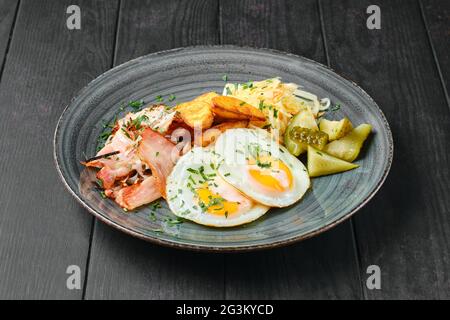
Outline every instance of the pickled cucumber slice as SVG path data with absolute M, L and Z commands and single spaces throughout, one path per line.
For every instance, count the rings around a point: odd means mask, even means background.
M 314 116 L 312 112 L 307 108 L 302 109 L 291 119 L 284 135 L 284 143 L 289 152 L 295 156 L 299 156 L 302 153 L 306 151 L 307 145 L 303 143 L 294 141 L 290 136 L 290 133 L 293 128 L 297 126 L 313 130 L 318 131 L 318 127 Z
M 344 118 L 339 121 L 333 121 L 325 119 L 322 119 L 319 124 L 319 126 L 320 130 L 328 134 L 329 138 L 329 141 L 333 141 L 339 139 L 343 137 L 347 134 L 353 129 L 353 125 L 352 124 L 348 118 Z
M 296 142 L 300 142 L 305 144 L 310 145 L 320 150 L 324 148 L 328 142 L 328 136 L 326 133 L 319 131 L 314 131 L 310 129 L 306 128 L 299 127 L 295 127 L 290 131 L 291 139 Z
M 358 167 L 358 165 L 339 159 L 328 154 L 320 150 L 313 148 L 315 147 L 308 146 L 307 163 L 308 170 L 310 177 L 315 177 L 337 173 L 347 171 Z
M 368 124 L 361 124 L 344 137 L 334 141 L 325 146 L 324 151 L 329 154 L 336 157 L 349 162 L 353 162 L 357 157 L 364 142 L 372 130 L 372 126 Z

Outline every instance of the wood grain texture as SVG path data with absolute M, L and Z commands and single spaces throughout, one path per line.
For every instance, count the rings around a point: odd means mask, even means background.
M 346 223 L 316 238 L 282 249 L 245 255 L 226 255 L 226 299 L 295 299 L 299 298 L 316 299 L 357 299 L 362 298 L 355 251 L 350 222 Z M 221 1 L 221 30 L 223 43 L 259 47 L 268 47 L 298 54 L 326 64 L 317 1 Z
M 73 2 L 54 0 L 44 1 L 22 0 L 0 88 L 0 128 L 2 135 L 0 142 L 2 182 L 0 186 L 0 298 L 53 299 L 81 299 L 82 290 L 67 290 L 66 285 L 66 270 L 69 265 L 79 265 L 84 275 L 92 218 L 69 194 L 58 177 L 54 166 L 52 138 L 57 121 L 65 106 L 76 92 L 110 66 L 117 3 L 113 1 L 77 1 L 82 11 L 82 30 L 71 31 L 66 28 L 66 8 Z
M 12 31 L 14 21 L 19 1 L 17 0 L 0 0 L 0 77 L 5 57 L 9 42 Z
M 450 102 L 448 97 L 450 90 L 450 54 L 449 56 L 450 48 L 450 1 L 440 0 L 421 0 L 425 22 L 429 32 L 429 35 L 437 64 L 440 71 L 440 75 L 445 87 L 447 98 L 447 102 Z
M 381 290 L 366 290 L 367 297 L 373 299 L 450 298 L 450 198 L 448 194 L 450 182 L 449 167 L 450 112 L 447 105 L 422 19 L 419 3 L 404 0 L 394 1 L 381 0 L 377 2 L 381 9 L 381 30 L 367 30 L 366 25 L 366 9 L 373 1 L 333 1 L 327 0 L 322 2 L 328 47 L 332 67 L 338 72 L 357 82 L 377 101 L 384 112 L 392 128 L 395 143 L 394 162 L 387 182 L 371 202 L 355 217 L 357 237 L 362 260 L 361 269 L 362 277 L 368 277 L 365 273 L 367 266 L 375 264 L 381 267 Z
M 218 299 L 223 298 L 224 277 L 222 256 L 179 251 L 160 247 L 130 237 L 100 223 L 96 222 L 93 239 L 86 295 L 86 299 Z M 202 44 L 218 44 L 219 38 L 217 15 L 218 10 L 217 1 L 206 0 L 190 1 L 177 1 L 173 0 L 151 1 L 134 0 L 132 1 L 122 1 L 118 34 L 116 64 L 153 52 L 183 46 Z

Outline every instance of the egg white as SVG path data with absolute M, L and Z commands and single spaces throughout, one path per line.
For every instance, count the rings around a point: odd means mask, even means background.
M 301 199 L 310 186 L 310 179 L 306 168 L 301 161 L 289 153 L 287 149 L 277 143 L 270 135 L 267 131 L 260 129 L 231 129 L 219 136 L 214 147 L 214 152 L 219 174 L 230 184 L 252 199 L 267 206 L 278 207 L 285 207 L 293 204 Z M 253 154 L 252 149 L 257 148 L 262 154 L 270 154 L 273 159 L 278 160 L 285 164 L 290 171 L 292 176 L 292 183 L 291 187 L 284 191 L 274 192 L 270 190 L 263 190 L 263 186 L 251 179 L 248 173 L 248 160 Z
M 251 200 L 222 179 L 215 169 L 214 160 L 215 157 L 213 149 L 195 147 L 180 158 L 168 178 L 166 188 L 168 205 L 172 212 L 176 215 L 203 225 L 218 227 L 230 227 L 248 223 L 257 219 L 266 213 L 269 209 L 269 207 L 262 205 Z M 234 214 L 227 217 L 210 213 L 202 209 L 198 203 L 198 196 L 195 191 L 197 187 L 203 183 L 204 179 L 199 175 L 191 172 L 200 170 L 203 167 L 203 174 L 210 179 L 211 187 L 215 180 L 220 187 L 215 190 L 219 192 L 224 188 L 231 192 L 233 197 L 241 197 L 247 205 Z M 193 184 L 193 179 L 196 184 Z

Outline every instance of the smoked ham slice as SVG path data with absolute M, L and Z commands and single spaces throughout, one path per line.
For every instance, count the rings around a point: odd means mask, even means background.
M 115 193 L 115 200 L 120 206 L 129 210 L 132 210 L 138 207 L 152 202 L 156 200 L 162 196 L 159 190 L 157 179 L 153 176 L 149 176 L 140 183 L 134 184 L 134 185 L 122 188 Z
M 146 163 L 152 169 L 152 175 L 156 177 L 158 187 L 161 194 L 165 199 L 166 193 L 165 191 L 166 187 L 166 179 L 172 170 L 174 165 L 179 157 L 179 151 L 173 143 L 160 134 L 147 127 L 141 135 L 142 139 L 138 148 L 138 154 L 142 161 Z

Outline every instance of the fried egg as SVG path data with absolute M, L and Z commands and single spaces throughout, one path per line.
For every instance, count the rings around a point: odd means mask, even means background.
M 295 157 L 289 153 L 287 149 L 275 142 L 267 131 L 259 129 L 230 129 L 221 135 L 216 142 L 214 149 L 217 171 L 224 180 L 252 199 L 267 206 L 280 207 L 288 206 L 300 200 L 310 186 L 310 180 L 306 167 Z
M 230 227 L 248 223 L 257 219 L 268 211 L 269 207 L 257 203 L 244 195 L 238 190 L 225 181 L 217 172 L 214 159 L 214 149 L 196 147 L 191 150 L 180 158 L 168 178 L 166 188 L 168 205 L 174 214 L 178 216 L 195 222 L 203 225 L 219 227 Z

